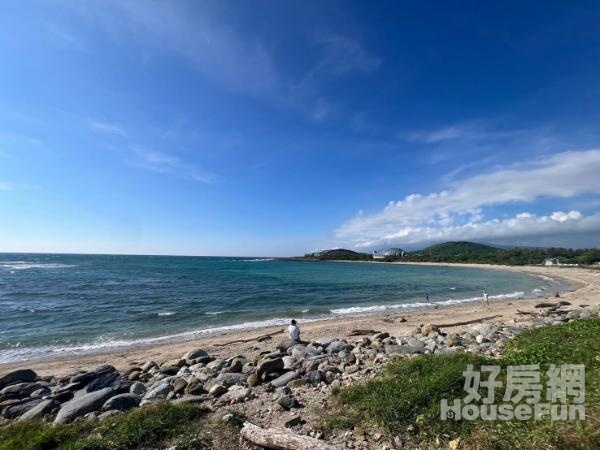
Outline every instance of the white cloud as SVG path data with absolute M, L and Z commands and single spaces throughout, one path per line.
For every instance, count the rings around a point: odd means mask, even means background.
M 12 190 L 12 186 L 9 184 L 5 182 L 0 181 L 0 191 L 7 191 Z
M 482 208 L 498 205 L 532 202 L 541 198 L 568 198 L 584 194 L 600 194 L 600 150 L 590 150 L 559 153 L 545 159 L 531 162 L 518 168 L 501 169 L 494 172 L 478 175 L 450 184 L 447 190 L 426 195 L 420 194 L 411 194 L 401 201 L 391 202 L 381 211 L 370 215 L 360 214 L 344 224 L 335 231 L 336 238 L 360 247 L 368 247 L 390 242 L 401 244 L 446 239 L 485 239 L 509 235 L 525 235 L 524 224 L 537 232 L 553 233 L 558 231 L 569 232 L 579 228 L 587 230 L 597 225 L 600 231 L 600 223 L 597 216 L 583 217 L 579 211 L 564 212 L 558 211 L 549 216 L 536 217 L 526 212 L 511 219 L 483 222 Z
M 142 46 L 146 58 L 162 57 L 160 54 L 148 54 L 147 49 L 171 53 L 184 58 L 190 62 L 196 70 L 215 82 L 237 91 L 253 94 L 271 93 L 278 90 L 280 81 L 267 48 L 253 36 L 242 36 L 229 25 L 220 4 L 193 2 L 193 8 L 178 2 L 153 2 L 133 1 L 111 1 L 98 4 L 87 4 L 83 7 L 68 2 L 68 8 L 74 8 L 91 22 L 114 36 L 116 42 L 132 42 Z
M 218 180 L 218 176 L 203 170 L 189 161 L 186 161 L 177 156 L 140 147 L 133 147 L 131 155 L 128 161 L 132 166 L 158 173 L 171 174 L 194 181 L 205 183 L 211 183 Z
M 106 133 L 115 134 L 125 137 L 127 136 L 127 133 L 120 127 L 116 125 L 104 122 L 94 120 L 90 120 L 88 123 L 89 128 L 95 131 L 106 132 Z

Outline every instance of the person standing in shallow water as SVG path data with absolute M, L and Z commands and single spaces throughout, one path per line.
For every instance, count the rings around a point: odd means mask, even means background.
M 288 329 L 289 339 L 295 342 L 300 342 L 300 329 L 297 324 L 296 320 L 291 320 L 291 323 Z
M 483 292 L 483 303 L 484 305 L 489 307 L 489 295 L 487 291 L 485 289 Z

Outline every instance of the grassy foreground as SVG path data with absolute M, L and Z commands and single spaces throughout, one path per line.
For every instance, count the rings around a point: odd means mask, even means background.
M 506 354 L 499 360 L 468 354 L 430 355 L 398 360 L 389 364 L 384 374 L 363 384 L 343 389 L 335 395 L 339 407 L 328 419 L 328 429 L 349 429 L 367 423 L 381 429 L 391 436 L 400 435 L 403 441 L 416 444 L 423 448 L 441 448 L 450 441 L 464 449 L 540 449 L 600 449 L 600 319 L 586 319 L 558 326 L 548 326 L 529 331 L 510 341 Z M 440 403 L 442 399 L 452 400 L 465 398 L 463 370 L 471 363 L 477 371 L 481 365 L 503 365 L 503 372 L 498 378 L 505 386 L 496 391 L 496 403 L 501 403 L 506 383 L 506 365 L 540 364 L 541 385 L 548 379 L 545 373 L 551 364 L 584 364 L 586 368 L 586 421 L 551 421 L 549 417 L 538 420 L 518 421 L 440 420 Z M 541 402 L 545 402 L 545 387 L 541 396 Z M 485 396 L 485 390 L 481 388 L 480 393 Z M 482 382 L 486 378 L 482 372 Z
M 173 445 L 177 450 L 210 449 L 210 443 L 203 431 L 201 421 L 203 410 L 195 405 L 171 405 L 166 403 L 158 405 L 136 409 L 107 419 L 101 422 L 93 422 L 81 421 L 76 423 L 53 426 L 37 421 L 13 424 L 0 428 L 0 450 L 49 450 L 53 449 L 68 450 L 82 449 L 91 450 L 149 449 L 164 448 L 168 445 Z

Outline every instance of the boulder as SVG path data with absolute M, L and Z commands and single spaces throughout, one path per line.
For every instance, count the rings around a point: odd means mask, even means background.
M 133 394 L 139 395 L 141 396 L 145 394 L 146 390 L 146 388 L 144 384 L 140 382 L 134 382 L 131 386 L 129 392 Z
M 251 391 L 250 389 L 237 385 L 230 387 L 227 392 L 222 395 L 218 401 L 218 403 L 238 403 L 242 402 L 250 397 Z
M 36 398 L 45 396 L 50 394 L 51 392 L 51 390 L 47 387 L 46 386 L 32 392 L 30 395 L 31 397 Z
M 142 404 L 145 404 L 154 401 L 165 399 L 167 396 L 173 389 L 168 379 L 163 379 L 153 384 L 144 396 L 142 400 Z
M 222 395 L 226 392 L 227 392 L 227 388 L 221 384 L 217 383 L 216 383 L 211 386 L 211 387 L 208 392 L 208 393 L 214 397 L 218 397 Z
M 123 393 L 110 398 L 103 404 L 102 409 L 104 411 L 116 410 L 121 411 L 125 411 L 136 407 L 141 403 L 141 398 L 139 395 L 128 393 Z
M 55 424 L 66 423 L 70 422 L 79 417 L 81 417 L 90 412 L 99 410 L 107 399 L 114 395 L 115 389 L 111 387 L 108 387 L 82 395 L 74 398 L 62 406 L 57 415 L 54 422 Z
M 32 400 L 18 403 L 7 407 L 2 410 L 2 416 L 7 419 L 13 419 L 18 417 L 27 412 L 43 401 L 40 399 L 34 399 Z
M 120 387 L 121 383 L 121 378 L 118 372 L 114 371 L 115 372 L 107 372 L 103 373 L 99 376 L 88 383 L 86 387 L 87 392 L 91 392 L 99 390 L 104 388 L 111 387 L 116 389 Z
M 288 410 L 296 406 L 297 403 L 295 398 L 291 395 L 283 395 L 278 398 L 277 403 L 286 410 Z
M 215 382 L 222 384 L 227 387 L 229 387 L 236 384 L 240 384 L 245 382 L 247 378 L 247 374 L 237 373 L 226 373 L 222 372 L 215 378 Z
M 284 368 L 284 363 L 282 358 L 274 358 L 272 359 L 264 359 L 259 362 L 257 366 L 257 374 L 260 378 L 265 373 L 281 372 Z
M 315 342 L 316 343 L 322 347 L 326 348 L 327 347 L 333 342 L 336 341 L 338 341 L 338 338 L 329 336 L 330 337 L 325 337 L 317 339 Z
M 187 387 L 188 383 L 185 379 L 181 378 L 178 378 L 172 383 L 174 392 L 176 394 L 182 393 L 186 387 Z
M 194 360 L 198 358 L 204 357 L 208 357 L 209 356 L 207 352 L 205 350 L 197 348 L 189 351 L 183 355 L 182 359 L 188 360 Z
M 306 373 L 306 378 L 308 382 L 312 385 L 316 385 L 320 383 L 322 380 L 322 375 L 320 371 L 317 370 L 313 370 Z
M 51 399 L 42 401 L 30 409 L 20 416 L 18 420 L 22 421 L 40 418 L 51 413 L 61 405 L 55 400 Z
M 285 386 L 291 381 L 299 377 L 299 376 L 298 372 L 294 371 L 290 371 L 285 373 L 270 383 L 271 385 L 272 386 L 276 388 L 280 387 Z
M 104 365 L 97 368 L 92 371 L 82 373 L 75 375 L 70 378 L 70 383 L 81 383 L 82 385 L 86 385 L 92 381 L 109 373 L 117 372 L 113 366 L 109 365 Z
M 142 367 L 142 372 L 148 372 L 153 369 L 157 369 L 160 367 L 153 361 L 147 361 Z
M 194 377 L 192 377 L 185 388 L 185 393 L 191 395 L 200 395 L 204 393 L 205 391 L 202 381 Z
M 34 382 L 37 378 L 37 374 L 33 370 L 29 369 L 19 369 L 7 373 L 1 376 L 0 377 L 0 390 L 7 386 L 11 384 L 25 382 Z
M 24 382 L 20 383 L 14 384 L 4 387 L 0 392 L 0 398 L 22 398 L 27 397 L 33 392 L 42 388 L 47 387 L 46 383 L 38 382 Z
M 260 379 L 256 373 L 251 373 L 248 377 L 246 381 L 249 386 L 253 387 L 258 385 L 259 383 L 260 385 Z
M 404 355 L 415 354 L 420 354 L 424 353 L 425 348 L 423 346 L 399 345 L 385 345 L 385 352 L 388 354 L 400 354 Z
M 352 345 L 342 341 L 333 341 L 327 346 L 326 350 L 328 354 L 338 353 L 342 351 L 346 351 L 350 352 L 353 348 L 353 346 Z

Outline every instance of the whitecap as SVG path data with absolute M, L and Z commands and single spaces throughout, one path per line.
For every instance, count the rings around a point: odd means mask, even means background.
M 168 312 L 160 312 L 156 314 L 159 316 L 169 316 L 177 314 L 175 312 L 171 312 L 167 311 Z
M 379 312 L 389 310 L 428 307 L 435 305 L 449 305 L 472 302 L 481 301 L 483 297 L 470 297 L 472 298 L 456 299 L 452 299 L 436 302 L 415 302 L 398 304 L 384 305 L 357 306 L 345 308 L 333 309 L 331 311 L 332 314 L 342 315 Z M 517 298 L 525 295 L 525 293 L 521 291 L 517 291 L 512 293 L 493 295 L 488 298 L 493 299 Z

